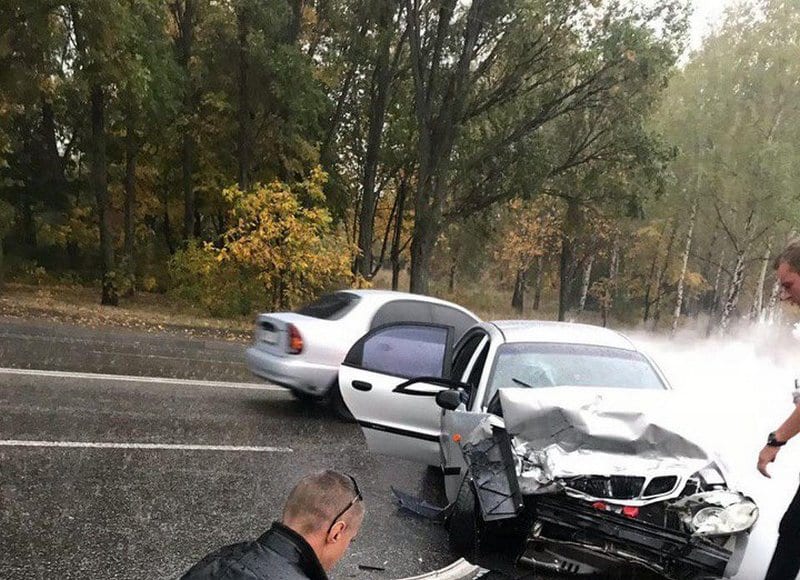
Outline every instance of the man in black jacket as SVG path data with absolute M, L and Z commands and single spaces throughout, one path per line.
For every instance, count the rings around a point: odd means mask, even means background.
M 224 547 L 206 556 L 183 576 L 181 580 L 327 580 L 327 572 L 340 560 L 359 531 L 364 513 L 363 499 L 354 477 L 330 470 L 309 474 L 297 483 L 287 499 L 281 522 L 274 522 L 271 528 L 256 540 Z

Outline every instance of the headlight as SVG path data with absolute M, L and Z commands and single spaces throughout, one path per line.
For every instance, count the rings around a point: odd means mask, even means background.
M 714 506 L 701 509 L 692 517 L 692 526 L 696 535 L 717 535 L 730 534 L 749 530 L 757 521 L 759 513 L 758 507 L 751 501 L 746 500 L 724 508 Z

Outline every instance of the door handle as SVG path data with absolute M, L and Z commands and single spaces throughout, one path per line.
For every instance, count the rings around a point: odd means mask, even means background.
M 354 380 L 351 384 L 354 389 L 361 391 L 370 391 L 372 388 L 372 384 L 367 382 L 362 381 Z

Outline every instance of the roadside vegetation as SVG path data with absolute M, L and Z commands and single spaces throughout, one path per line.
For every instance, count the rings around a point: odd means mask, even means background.
M 760 0 L 735 6 L 696 52 L 686 53 L 688 2 L 493 0 L 417 2 L 401 0 L 119 0 L 9 1 L 0 13 L 0 284 L 6 281 L 5 300 L 25 300 L 49 289 L 55 300 L 85 287 L 103 305 L 176 316 L 222 318 L 243 324 L 257 311 L 291 308 L 329 289 L 356 286 L 398 288 L 450 298 L 489 318 L 517 316 L 580 320 L 670 330 L 698 320 L 708 332 L 780 315 L 770 261 L 800 223 L 800 84 L 800 9 L 794 1 Z

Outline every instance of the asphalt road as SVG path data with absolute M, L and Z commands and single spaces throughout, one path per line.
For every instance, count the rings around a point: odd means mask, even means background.
M 361 432 L 354 425 L 340 423 L 325 408 L 303 406 L 281 389 L 179 382 L 151 381 L 0 371 L 0 578 L 17 580 L 46 578 L 79 579 L 175 578 L 213 547 L 257 536 L 280 514 L 283 499 L 295 481 L 307 470 L 330 467 L 354 474 L 364 492 L 369 515 L 350 553 L 332 575 L 337 578 L 395 578 L 425 572 L 450 563 L 456 557 L 448 550 L 445 532 L 439 525 L 397 510 L 390 496 L 390 484 L 439 502 L 435 473 L 415 465 L 368 454 Z M 112 330 L 92 330 L 51 323 L 0 319 L 0 367 L 150 376 L 189 380 L 240 382 L 252 380 L 241 361 L 242 344 Z M 384 572 L 359 570 L 360 564 L 387 568 Z M 192 446 L 231 446 L 225 449 Z

